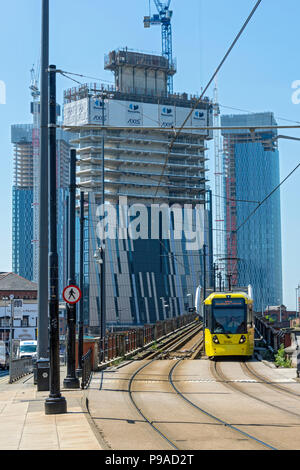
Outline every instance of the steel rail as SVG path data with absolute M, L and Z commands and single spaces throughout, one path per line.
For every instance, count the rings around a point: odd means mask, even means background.
M 163 351 L 160 352 L 165 353 L 172 353 L 176 352 L 177 349 L 183 346 L 191 339 L 201 331 L 202 327 L 197 325 L 189 331 L 184 334 L 183 334 L 177 338 L 176 337 L 172 343 L 173 344 L 166 345 L 166 349 L 165 347 Z
M 224 373 L 219 370 L 217 370 L 217 363 L 214 363 L 214 369 L 216 374 L 218 378 L 220 378 L 223 383 L 234 390 L 237 391 L 242 394 L 259 402 L 276 409 L 282 412 L 287 413 L 293 416 L 300 418 L 300 414 L 287 409 L 281 407 L 275 404 L 258 397 L 255 395 L 245 391 L 240 388 L 238 383 L 230 381 L 224 374 Z
M 179 333 L 175 338 L 173 337 L 168 340 L 165 344 L 163 343 L 158 351 L 151 352 L 148 356 L 147 354 L 147 359 L 157 357 L 164 352 L 167 352 L 170 347 L 176 346 L 179 342 L 183 342 L 186 338 L 186 341 L 195 334 L 195 330 L 202 329 L 196 324 L 191 324 L 193 325 L 189 328 L 184 329 L 184 331 L 179 332 Z
M 246 369 L 246 370 L 251 377 L 251 375 L 254 377 L 258 379 L 264 384 L 274 389 L 278 389 L 278 390 L 293 396 L 298 397 L 300 396 L 300 394 L 274 383 L 270 381 L 265 377 L 256 373 L 247 363 L 241 363 L 242 368 Z M 298 382 L 294 382 L 295 384 Z
M 254 441 L 263 446 L 271 450 L 277 450 L 277 449 L 263 441 L 262 441 L 247 433 L 243 431 L 235 426 L 230 424 L 214 415 L 200 407 L 186 397 L 175 385 L 173 379 L 173 374 L 175 369 L 182 360 L 183 359 L 179 359 L 174 365 L 171 369 L 169 373 L 169 381 L 178 396 L 179 396 L 184 400 L 190 405 L 202 413 L 228 428 L 241 434 L 249 439 Z
M 154 425 L 152 421 L 149 420 L 139 407 L 135 401 L 132 395 L 134 393 L 135 393 L 132 389 L 132 384 L 135 378 L 139 373 L 153 362 L 156 360 L 154 359 L 152 360 L 141 367 L 132 375 L 129 381 L 128 387 L 128 391 L 130 399 L 133 405 L 138 412 L 146 422 L 150 425 L 152 429 L 158 433 L 166 442 L 168 442 L 171 447 L 176 450 L 181 450 L 163 433 Z
M 202 332 L 203 335 L 203 324 L 196 333 L 197 334 L 191 334 L 183 341 L 184 340 L 179 341 L 168 351 L 166 351 L 166 354 L 171 354 L 171 358 L 173 354 L 175 355 L 179 353 L 184 355 L 184 356 L 180 358 L 183 359 L 187 358 L 191 360 L 195 359 L 199 354 L 201 351 L 200 347 L 202 347 L 203 343 L 203 336 L 187 350 L 181 351 L 180 349 L 176 350 L 190 341 L 188 340 L 194 339 L 192 338 Z

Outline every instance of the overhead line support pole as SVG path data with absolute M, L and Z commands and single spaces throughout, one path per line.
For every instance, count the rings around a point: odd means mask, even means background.
M 48 76 L 49 54 L 49 0 L 42 0 L 42 21 L 41 44 L 41 83 L 40 106 L 40 151 L 39 196 L 39 259 L 38 282 L 38 323 L 37 354 L 38 358 L 49 358 L 48 346 L 49 342 L 48 335 Z
M 76 193 L 76 152 L 75 148 L 70 150 L 69 200 L 69 219 L 68 226 L 69 230 L 68 243 L 68 247 L 69 251 L 68 256 L 68 285 L 76 285 L 75 274 L 75 215 Z M 66 388 L 79 388 L 80 384 L 78 379 L 76 376 L 76 359 L 75 355 L 76 345 L 76 304 L 71 304 L 67 303 L 66 307 L 67 319 L 67 375 L 63 383 Z
M 50 324 L 49 326 L 50 340 L 50 392 L 49 396 L 45 401 L 45 414 L 59 414 L 67 412 L 67 403 L 64 397 L 61 396 L 60 389 L 60 369 L 59 346 L 59 303 L 58 280 L 58 264 L 57 241 L 57 192 L 56 169 L 56 67 L 52 64 L 49 68 L 49 224 L 50 228 L 49 237 L 49 317 Z

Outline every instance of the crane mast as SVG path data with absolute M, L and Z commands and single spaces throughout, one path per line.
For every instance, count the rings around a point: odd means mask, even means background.
M 171 67 L 173 63 L 172 40 L 172 31 L 171 20 L 173 12 L 169 8 L 171 0 L 166 1 L 168 2 L 162 2 L 158 0 L 154 0 L 155 5 L 158 12 L 158 14 L 150 15 L 144 17 L 144 27 L 148 28 L 152 25 L 161 25 L 162 31 L 162 55 L 167 58 L 169 62 L 169 66 Z M 169 74 L 168 79 L 168 93 L 171 94 L 173 93 L 173 76 Z

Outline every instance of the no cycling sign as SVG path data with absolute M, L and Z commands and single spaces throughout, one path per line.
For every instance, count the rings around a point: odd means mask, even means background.
M 75 285 L 68 285 L 70 286 L 66 286 L 63 291 L 63 298 L 65 301 L 66 302 L 70 304 L 74 304 L 78 302 L 81 298 L 82 294 L 80 288 Z

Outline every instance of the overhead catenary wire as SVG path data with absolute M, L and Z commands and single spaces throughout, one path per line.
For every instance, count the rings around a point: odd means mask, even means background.
M 238 232 L 248 221 L 264 203 L 275 193 L 290 176 L 300 167 L 300 163 L 298 163 L 296 167 L 276 186 L 257 206 L 248 216 L 237 228 L 235 231 L 231 231 L 234 233 Z
M 262 1 L 263 0 L 258 0 L 250 13 L 247 18 L 239 32 L 230 46 L 217 68 L 206 86 L 202 92 L 199 99 L 196 101 L 188 115 L 184 121 L 178 132 L 176 132 L 170 143 L 168 153 L 158 186 L 157 187 L 155 195 L 157 194 L 161 181 L 162 180 L 167 163 L 170 154 L 175 141 L 187 122 L 189 118 L 198 105 L 205 95 L 206 92 L 217 75 L 237 42 L 256 11 Z
M 108 80 L 102 79 L 103 78 L 89 76 L 82 74 L 70 72 L 62 70 L 57 70 L 57 73 L 59 73 L 71 79 L 71 78 L 66 75 L 70 75 L 77 76 L 79 77 L 86 78 L 103 82 L 108 83 L 113 85 L 113 82 Z M 84 85 L 84 84 L 80 82 L 76 82 L 80 84 L 80 85 Z

